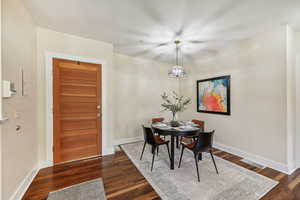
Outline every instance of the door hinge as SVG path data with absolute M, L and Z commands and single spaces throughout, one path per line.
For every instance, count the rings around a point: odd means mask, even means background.
M 53 153 L 55 149 L 53 145 L 52 149 Z

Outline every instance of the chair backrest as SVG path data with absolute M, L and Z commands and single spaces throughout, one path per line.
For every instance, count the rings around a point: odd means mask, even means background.
M 205 122 L 203 121 L 198 120 L 194 119 L 193 118 L 192 122 L 203 128 L 203 132 L 205 129 L 204 128 Z
M 164 118 L 152 118 L 152 123 L 154 123 L 163 122 L 164 120 Z
M 212 132 L 201 132 L 197 137 L 197 141 L 195 146 L 194 147 L 194 151 L 206 151 L 212 148 L 213 142 L 213 136 L 215 131 L 210 131 Z
M 152 128 L 143 126 L 144 139 L 146 143 L 151 144 L 149 145 L 154 145 L 155 143 L 154 134 Z

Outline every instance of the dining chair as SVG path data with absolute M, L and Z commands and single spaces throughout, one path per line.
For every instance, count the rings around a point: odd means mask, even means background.
M 198 120 L 194 119 L 191 121 L 200 127 L 203 127 L 203 131 L 204 129 L 205 122 L 203 121 Z
M 169 157 L 170 161 L 171 159 L 169 148 L 169 141 L 163 140 L 165 139 L 160 138 L 160 136 L 155 136 L 153 132 L 152 128 L 147 127 L 143 126 L 144 142 L 144 144 L 140 159 L 141 161 L 142 159 L 146 145 L 147 144 L 151 145 L 152 149 L 152 154 L 153 154 L 152 158 L 151 171 L 153 170 L 153 167 L 155 155 L 156 154 L 155 152 L 157 149 L 157 156 L 158 154 L 158 150 L 159 146 L 164 145 L 168 146 L 167 147 Z
M 205 129 L 204 128 L 205 122 L 203 121 L 198 120 L 194 119 L 191 121 L 198 126 L 202 128 L 203 132 Z M 192 139 L 194 142 L 195 140 L 196 135 L 194 136 L 184 136 L 180 138 L 180 142 L 181 141 L 184 139 Z
M 191 143 L 186 143 L 182 141 L 181 143 L 182 147 L 180 159 L 178 168 L 180 168 L 183 154 L 185 148 L 189 149 L 190 150 L 194 153 L 194 157 L 197 171 L 198 180 L 200 183 L 199 169 L 198 167 L 199 155 L 204 152 L 209 152 L 211 156 L 215 169 L 217 174 L 219 174 L 215 161 L 213 154 L 213 150 L 212 146 L 213 140 L 213 136 L 215 131 L 211 131 L 213 132 L 200 132 L 195 141 Z
M 152 123 L 154 123 L 163 122 L 164 120 L 164 118 L 152 118 Z
M 162 118 L 152 118 L 152 124 L 159 123 L 159 122 L 163 122 L 164 120 L 164 118 L 160 117 Z M 166 139 L 166 136 L 162 137 L 165 139 Z

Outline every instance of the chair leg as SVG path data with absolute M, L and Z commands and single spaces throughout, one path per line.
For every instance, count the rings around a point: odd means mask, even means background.
M 200 181 L 199 170 L 198 165 L 198 161 L 197 156 L 195 153 L 194 156 L 197 172 L 198 180 L 199 183 Z
M 142 159 L 145 148 L 146 144 L 146 142 L 145 140 L 142 152 L 140 159 L 141 161 Z
M 171 159 L 169 147 L 168 143 L 166 145 L 167 147 L 169 158 L 171 162 Z
M 180 168 L 183 154 L 185 146 L 184 148 L 183 144 L 182 147 L 180 159 L 178 168 Z
M 202 155 L 201 151 L 198 155 L 198 160 L 201 161 L 202 159 Z
M 154 163 L 155 155 L 155 148 L 157 147 L 153 147 L 153 154 L 151 167 L 151 171 L 152 173 Z
M 217 174 L 219 174 L 215 161 L 212 151 L 213 150 L 208 151 L 210 152 L 213 163 Z

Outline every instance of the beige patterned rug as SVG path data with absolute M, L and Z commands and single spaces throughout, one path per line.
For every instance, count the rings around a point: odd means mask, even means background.
M 47 200 L 106 200 L 106 198 L 103 184 L 102 179 L 96 179 L 91 181 L 90 181 L 68 187 L 61 190 L 56 191 L 49 194 Z
M 131 160 L 160 196 L 163 200 L 257 200 L 264 196 L 269 191 L 278 184 L 278 182 L 261 175 L 215 156 L 217 166 L 219 171 L 219 176 L 215 171 L 210 155 L 205 153 L 203 156 L 203 160 L 199 162 L 199 169 L 201 182 L 197 182 L 197 177 L 193 154 L 190 150 L 185 150 L 180 170 L 178 167 L 177 168 L 180 154 L 179 150 L 175 150 L 175 170 L 170 170 L 169 165 L 169 160 L 166 147 L 162 146 L 159 153 L 155 160 L 153 171 L 150 172 L 152 156 L 150 146 L 147 145 L 142 161 L 139 160 L 143 145 L 143 142 L 121 145 L 122 148 Z

